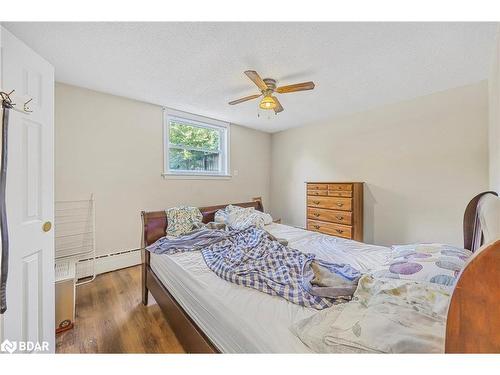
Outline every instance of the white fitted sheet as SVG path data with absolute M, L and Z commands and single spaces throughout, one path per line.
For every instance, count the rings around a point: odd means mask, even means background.
M 317 310 L 293 304 L 277 296 L 271 296 L 253 289 L 230 283 L 218 277 L 207 267 L 200 252 L 196 251 L 166 255 L 151 254 L 151 268 L 177 301 L 221 352 L 228 353 L 306 353 L 310 351 L 289 328 L 294 322 L 314 314 Z M 274 223 L 264 228 L 279 238 L 287 238 L 290 246 L 304 252 L 314 253 L 320 259 L 338 263 L 348 263 L 363 272 L 387 262 L 391 249 L 338 238 L 284 225 Z M 339 352 L 352 352 L 351 348 L 339 346 Z

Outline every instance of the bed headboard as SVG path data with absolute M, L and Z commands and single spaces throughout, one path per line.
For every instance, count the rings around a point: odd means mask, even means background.
M 148 246 L 152 244 L 160 238 L 166 235 L 167 222 L 166 211 L 162 211 L 147 212 L 143 211 L 141 213 L 143 224 L 143 247 Z M 214 221 L 215 213 L 219 210 L 224 208 L 230 204 L 228 204 L 203 207 L 199 208 L 203 216 L 203 223 Z M 252 202 L 235 203 L 231 204 L 242 207 L 253 207 L 257 210 L 263 212 L 263 206 L 261 198 L 254 198 Z

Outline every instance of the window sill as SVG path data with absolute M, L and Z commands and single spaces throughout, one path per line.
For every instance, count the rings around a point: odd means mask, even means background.
M 232 175 L 212 175 L 206 174 L 208 175 L 199 174 L 197 175 L 193 174 L 171 173 L 162 173 L 163 178 L 165 179 L 169 179 L 192 180 L 228 180 L 232 178 Z

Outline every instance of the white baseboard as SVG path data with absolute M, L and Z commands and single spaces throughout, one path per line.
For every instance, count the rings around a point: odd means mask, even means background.
M 95 260 L 95 271 L 96 275 L 99 274 L 136 265 L 141 264 L 141 253 L 140 249 L 98 256 Z M 76 277 L 78 279 L 92 276 L 93 273 L 92 262 L 87 260 L 78 262 L 77 266 Z

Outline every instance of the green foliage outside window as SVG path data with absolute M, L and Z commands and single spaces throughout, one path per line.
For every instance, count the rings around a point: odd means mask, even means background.
M 216 129 L 204 128 L 171 121 L 169 125 L 169 141 L 170 145 L 169 152 L 169 169 L 174 170 L 201 171 L 217 171 L 219 167 L 220 132 Z
M 218 151 L 219 147 L 219 131 L 212 129 L 199 127 L 173 122 L 170 122 L 169 131 L 170 143 L 172 144 L 185 146 L 199 148 L 206 150 L 211 150 Z

